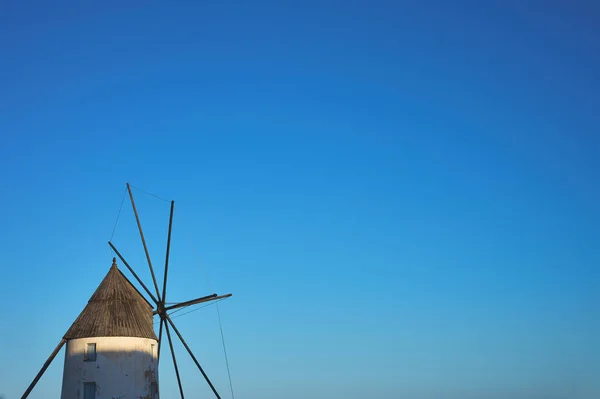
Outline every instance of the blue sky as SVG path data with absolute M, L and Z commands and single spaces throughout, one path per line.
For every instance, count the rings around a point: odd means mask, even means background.
M 219 304 L 236 398 L 251 398 L 588 399 L 599 397 L 600 203 L 600 93 L 600 10 L 593 2 L 489 1 L 304 2 L 152 1 L 74 3 L 6 0 L 0 4 L 0 152 L 2 252 L 0 299 L 5 305 L 0 330 L 0 396 L 18 398 L 108 271 L 112 256 L 108 247 L 126 182 L 177 202 L 168 295 L 175 302 L 217 291 L 235 296 Z M 209 307 L 174 319 L 224 397 L 230 397 L 215 307 Z M 134 189 L 154 264 L 163 263 L 169 204 Z M 114 236 L 114 243 L 149 282 L 131 208 L 125 201 Z M 180 346 L 176 348 L 188 397 L 209 397 L 209 391 Z M 29 398 L 57 397 L 60 393 L 63 358 L 60 354 Z M 161 394 L 167 398 L 178 396 L 171 364 L 161 361 Z

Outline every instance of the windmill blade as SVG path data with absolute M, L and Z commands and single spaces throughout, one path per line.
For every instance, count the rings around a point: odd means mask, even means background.
M 134 271 L 122 256 L 113 244 L 109 241 L 108 244 L 128 269 L 150 297 L 157 305 L 158 306 L 160 302 L 156 299 L 150 291 L 137 275 Z
M 39 380 L 51 363 L 58 353 L 62 347 L 66 343 L 66 339 L 63 338 L 51 354 L 44 364 L 41 369 L 36 376 L 23 395 L 22 398 L 23 399 L 27 398 Z
M 150 270 L 155 288 L 157 296 L 159 300 L 161 299 L 159 290 L 157 282 L 152 265 L 150 257 L 145 240 L 142 228 L 136 206 L 134 201 L 132 192 L 129 183 L 127 183 L 127 188 L 132 205 L 136 220 L 140 235 L 143 245 L 147 260 Z
M 216 293 L 211 295 L 175 304 L 165 308 L 165 311 L 169 311 L 175 309 L 189 306 L 205 302 L 227 298 L 232 296 L 232 294 L 227 294 L 219 296 Z M 158 312 L 154 312 L 155 314 Z
M 218 393 L 210 380 L 199 363 L 191 350 L 184 339 L 181 334 L 175 326 L 170 317 L 166 316 L 166 319 L 173 329 L 192 358 L 194 362 L 200 371 L 212 390 L 215 395 L 218 399 L 221 399 Z M 167 332 L 169 331 L 167 327 Z
M 162 317 L 160 321 L 159 335 L 158 339 L 157 358 L 157 365 L 159 364 L 160 360 L 161 346 L 162 340 L 162 336 L 164 320 Z
M 168 232 L 165 265 L 162 295 L 163 307 L 166 300 L 166 289 L 168 272 L 168 268 L 170 249 L 171 237 L 174 208 L 174 201 L 171 201 L 170 214 Z
M 178 367 L 172 342 L 168 324 L 165 324 L 166 331 L 168 339 L 173 362 L 176 374 L 178 384 L 181 396 L 182 399 L 184 399 L 184 395 L 181 383 Z

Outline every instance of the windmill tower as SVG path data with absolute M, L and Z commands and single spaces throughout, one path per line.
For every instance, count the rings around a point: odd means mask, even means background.
M 164 329 L 167 337 L 181 398 L 185 398 L 171 336 L 171 328 L 178 337 L 216 397 L 220 399 L 218 392 L 170 317 L 170 312 L 197 304 L 227 298 L 232 294 L 220 295 L 214 294 L 166 306 L 167 281 L 174 206 L 174 201 L 171 202 L 162 291 L 159 289 L 131 189 L 128 183 L 127 188 L 151 275 L 156 297 L 142 281 L 110 240 L 109 245 L 136 280 L 150 300 L 145 298 L 117 267 L 115 257 L 108 273 L 89 300 L 87 305 L 51 354 L 21 398 L 27 398 L 48 367 L 61 349 L 66 344 L 65 359 L 61 399 L 100 399 L 133 398 L 155 399 L 159 398 L 158 371 Z M 160 320 L 158 340 L 153 329 L 153 316 L 158 316 Z
M 130 398 L 158 398 L 157 347 L 158 341 L 153 328 L 152 306 L 120 271 L 117 266 L 115 257 L 108 273 L 95 292 L 82 312 L 64 336 L 66 343 L 61 399 L 77 398 L 90 399 L 98 397 L 115 398 L 119 397 Z

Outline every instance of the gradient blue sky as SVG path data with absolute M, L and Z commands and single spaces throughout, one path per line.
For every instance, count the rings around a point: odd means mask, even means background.
M 600 9 L 594 2 L 542 1 L 269 2 L 139 1 L 54 2 L 5 0 L 0 3 L 0 207 L 2 274 L 0 281 L 0 394 L 12 399 L 20 395 L 108 271 L 112 255 L 107 247 L 127 182 L 177 202 L 168 299 L 183 300 L 213 292 L 234 292 L 220 307 L 236 398 L 591 399 L 600 397 L 600 111 Z M 224 397 L 229 397 L 216 311 L 211 307 L 175 319 Z M 163 262 L 169 205 L 135 190 L 155 265 Z M 126 202 L 113 240 L 127 258 L 148 277 L 130 206 Z M 62 352 L 31 395 L 33 399 L 60 396 Z M 188 397 L 211 397 L 180 345 L 177 349 Z M 161 391 L 164 398 L 178 397 L 171 364 L 161 361 Z

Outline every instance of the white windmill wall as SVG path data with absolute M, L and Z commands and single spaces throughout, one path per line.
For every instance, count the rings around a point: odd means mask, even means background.
M 96 386 L 95 399 L 136 398 L 151 399 L 152 382 L 158 384 L 157 359 L 157 341 L 153 339 L 132 337 L 93 337 L 68 340 L 66 347 L 61 399 L 84 399 L 84 382 L 94 382 Z M 96 361 L 85 361 L 85 353 L 88 343 L 96 343 Z

